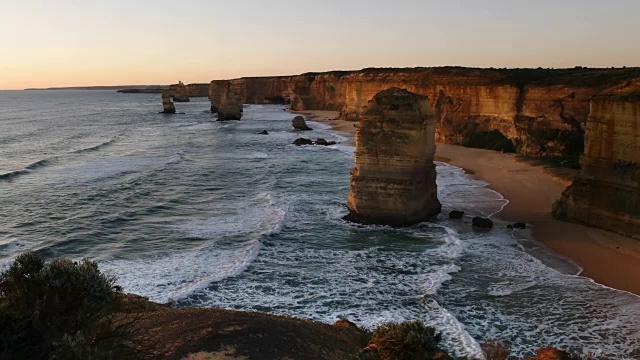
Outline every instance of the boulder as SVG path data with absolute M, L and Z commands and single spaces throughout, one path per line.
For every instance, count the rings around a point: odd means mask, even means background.
M 378 224 L 396 226 L 409 226 L 427 220 L 441 211 L 441 205 L 437 197 L 436 172 L 434 163 L 436 114 L 427 97 L 397 88 L 390 88 L 375 95 L 360 118 L 355 135 L 356 142 L 355 165 L 351 172 L 351 185 L 348 200 L 349 215 L 344 218 L 350 221 L 367 224 Z
M 312 140 L 305 138 L 299 138 L 295 140 L 293 144 L 297 146 L 308 145 L 312 145 L 314 144 Z
M 527 226 L 526 223 L 520 222 L 516 222 L 518 223 L 511 224 L 507 226 L 507 228 L 512 229 L 526 229 Z
M 334 141 L 327 141 L 327 140 L 322 138 L 318 138 L 315 143 L 316 145 L 327 146 L 331 145 L 335 145 L 337 143 Z
M 472 221 L 472 226 L 477 228 L 486 229 L 490 229 L 494 226 L 493 221 L 487 218 L 478 217 L 474 217 Z
M 305 131 L 312 130 L 306 123 L 304 117 L 300 116 L 296 116 L 292 121 L 292 125 L 295 130 L 300 130 Z
M 567 352 L 553 348 L 548 347 L 546 348 L 539 349 L 534 357 L 527 358 L 524 360 L 570 360 L 573 358 Z
M 458 211 L 454 210 L 449 213 L 449 218 L 452 219 L 462 219 L 465 213 L 463 212 L 465 211 Z

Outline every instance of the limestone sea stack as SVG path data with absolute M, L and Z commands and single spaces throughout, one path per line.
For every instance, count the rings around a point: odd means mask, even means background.
M 355 135 L 356 142 L 355 165 L 351 172 L 351 185 L 348 201 L 349 214 L 344 219 L 365 224 L 379 224 L 395 226 L 407 226 L 424 221 L 440 212 L 441 205 L 437 197 L 436 172 L 433 160 L 435 152 L 435 135 L 436 115 L 426 96 L 416 94 L 400 88 L 390 88 L 375 95 L 360 118 Z
M 209 91 L 210 109 L 212 113 L 217 113 L 222 99 L 222 95 L 224 91 L 227 91 L 229 84 L 229 80 L 215 80 L 210 83 L 209 87 Z
M 176 110 L 175 106 L 172 100 L 172 96 L 173 92 L 172 90 L 163 90 L 162 93 L 163 113 L 170 114 L 175 114 Z
M 226 83 L 221 92 L 220 103 L 218 110 L 218 121 L 236 120 L 240 120 L 243 113 L 243 102 L 246 97 L 244 92 L 245 88 L 244 82 L 241 80 L 231 80 Z
M 190 102 L 189 92 L 187 87 L 182 81 L 178 81 L 180 82 L 177 84 L 170 85 L 170 89 L 172 89 L 174 93 L 173 94 L 173 100 L 176 102 Z
M 640 239 L 640 78 L 604 91 L 591 99 L 591 110 L 587 123 L 585 138 L 585 153 L 581 160 L 582 170 L 580 174 L 563 194 L 561 199 L 554 205 L 553 214 L 556 219 L 573 221 L 616 232 L 628 236 Z

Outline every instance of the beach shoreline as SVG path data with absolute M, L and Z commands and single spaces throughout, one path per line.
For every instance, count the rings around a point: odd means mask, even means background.
M 602 285 L 640 295 L 640 282 L 635 276 L 640 273 L 640 241 L 626 237 L 607 231 L 578 224 L 559 221 L 552 218 L 551 213 L 552 206 L 569 184 L 567 180 L 552 174 L 542 166 L 519 161 L 516 155 L 487 150 L 467 148 L 459 146 L 437 143 L 436 159 L 464 169 L 466 173 L 487 182 L 489 187 L 503 195 L 510 202 L 496 216 L 500 219 L 511 222 L 524 222 L 531 225 L 533 238 L 554 252 L 570 259 L 580 266 L 583 270 L 580 276 L 590 278 Z M 309 120 L 328 123 L 334 130 L 354 134 L 354 122 L 338 119 L 338 111 L 304 111 L 296 113 L 307 115 Z

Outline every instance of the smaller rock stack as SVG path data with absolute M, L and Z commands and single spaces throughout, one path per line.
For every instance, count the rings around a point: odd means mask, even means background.
M 172 100 L 173 91 L 171 90 L 163 90 L 162 93 L 163 113 L 168 114 L 175 114 L 176 110 L 175 105 Z
M 170 89 L 173 90 L 173 100 L 176 102 L 190 102 L 189 92 L 187 86 L 181 81 L 180 80 L 178 84 L 176 84 L 170 85 Z
M 433 158 L 435 153 L 435 135 L 436 115 L 426 97 L 398 88 L 392 88 L 378 93 L 370 102 L 359 122 L 356 132 L 355 168 L 351 170 L 351 186 L 348 201 L 349 214 L 344 219 L 360 223 L 399 226 L 407 226 L 426 220 L 441 211 L 441 205 L 437 197 L 436 174 Z

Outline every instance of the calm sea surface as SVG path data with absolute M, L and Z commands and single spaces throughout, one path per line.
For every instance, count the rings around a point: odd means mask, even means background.
M 245 116 L 240 122 L 216 122 L 204 98 L 176 105 L 183 115 L 162 115 L 159 94 L 118 94 L 112 91 L 0 91 L 0 268 L 6 268 L 17 254 L 32 249 L 49 258 L 63 256 L 75 259 L 87 257 L 97 260 L 102 270 L 117 276 L 126 290 L 163 302 L 173 299 L 177 305 L 263 311 L 331 322 L 344 317 L 369 328 L 386 321 L 421 319 L 443 331 L 446 346 L 457 355 L 477 355 L 483 340 L 509 341 L 517 354 L 526 354 L 538 347 L 550 345 L 599 353 L 617 359 L 640 355 L 640 297 L 607 288 L 575 275 L 577 267 L 527 239 L 528 233 L 507 231 L 501 222 L 492 232 L 474 232 L 468 222 L 452 222 L 444 217 L 407 229 L 357 226 L 343 222 L 354 148 L 344 145 L 325 147 L 296 147 L 290 144 L 301 135 L 290 130 L 293 116 L 278 106 L 245 105 Z M 508 201 L 453 166 L 438 164 L 439 195 L 445 210 L 460 209 L 471 215 L 491 215 L 499 211 Z M 315 130 L 303 135 L 345 142 L 348 136 L 331 131 L 324 124 L 310 123 Z M 270 135 L 256 134 L 267 129 Z

